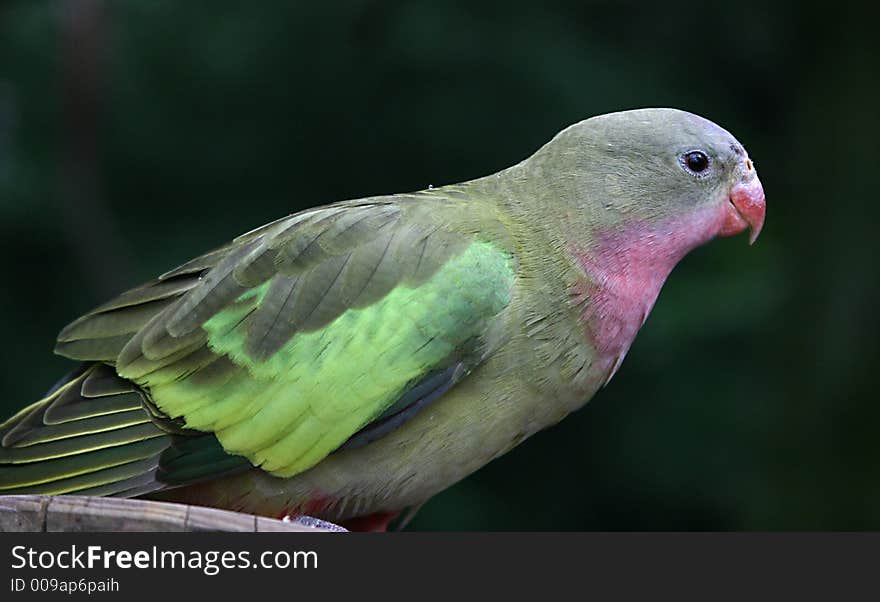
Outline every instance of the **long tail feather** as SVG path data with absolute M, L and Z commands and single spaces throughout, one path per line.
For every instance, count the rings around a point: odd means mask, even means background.
M 253 468 L 246 458 L 227 453 L 213 434 L 189 430 L 163 414 L 137 385 L 117 375 L 113 367 L 101 363 L 85 364 L 54 385 L 44 398 L 26 407 L 0 425 L 0 495 L 19 494 L 69 494 L 132 497 L 190 484 Z
M 155 476 L 162 453 L 173 445 L 173 436 L 156 421 L 146 409 L 144 394 L 133 384 L 117 376 L 111 367 L 103 364 L 93 364 L 70 374 L 67 381 L 58 383 L 46 397 L 30 405 L 0 425 L 0 494 L 23 494 L 27 493 L 112 495 L 135 489 L 143 489 Z

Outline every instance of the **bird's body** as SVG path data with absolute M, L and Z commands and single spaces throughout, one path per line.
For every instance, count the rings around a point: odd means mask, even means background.
M 571 126 L 524 162 L 489 177 L 412 194 L 369 198 L 316 208 L 276 221 L 123 295 L 71 324 L 59 335 L 58 353 L 87 363 L 57 390 L 0 426 L 0 493 L 84 493 L 96 495 L 146 495 L 268 515 L 309 514 L 336 521 L 391 514 L 424 501 L 584 404 L 615 373 L 673 266 L 690 250 L 715 236 L 761 228 L 764 194 L 742 147 L 727 132 L 698 117 L 668 108 L 605 115 Z M 705 153 L 712 172 L 692 169 L 693 152 Z

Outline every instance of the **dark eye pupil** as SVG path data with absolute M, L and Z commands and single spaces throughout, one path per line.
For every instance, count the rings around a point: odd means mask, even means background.
M 708 157 L 703 153 L 699 151 L 694 151 L 688 153 L 685 157 L 686 166 L 693 172 L 703 172 L 708 166 Z

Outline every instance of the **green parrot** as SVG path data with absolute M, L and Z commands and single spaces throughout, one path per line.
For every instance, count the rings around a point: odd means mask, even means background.
M 731 134 L 708 120 L 680 110 L 657 108 L 604 114 L 569 126 L 520 164 L 472 181 L 417 192 L 351 200 L 305 210 L 256 229 L 107 302 L 71 323 L 58 335 L 56 353 L 82 363 L 39 400 L 0 424 L 0 494 L 72 494 L 163 499 L 277 517 L 310 515 L 358 529 L 383 530 L 395 515 L 420 504 L 586 403 L 615 374 L 673 267 L 689 251 L 713 238 L 750 230 L 753 242 L 762 228 L 765 212 L 764 191 L 745 149 Z

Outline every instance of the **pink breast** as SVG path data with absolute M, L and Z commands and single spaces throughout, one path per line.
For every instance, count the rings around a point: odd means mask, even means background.
M 583 326 L 600 359 L 616 366 L 626 353 L 651 310 L 662 286 L 672 269 L 689 251 L 713 237 L 718 231 L 723 216 L 719 211 L 711 210 L 656 224 L 634 222 L 622 227 L 595 231 L 590 248 L 573 246 L 569 249 L 572 256 L 583 271 L 584 277 L 575 283 L 571 291 L 573 302 L 581 308 Z

